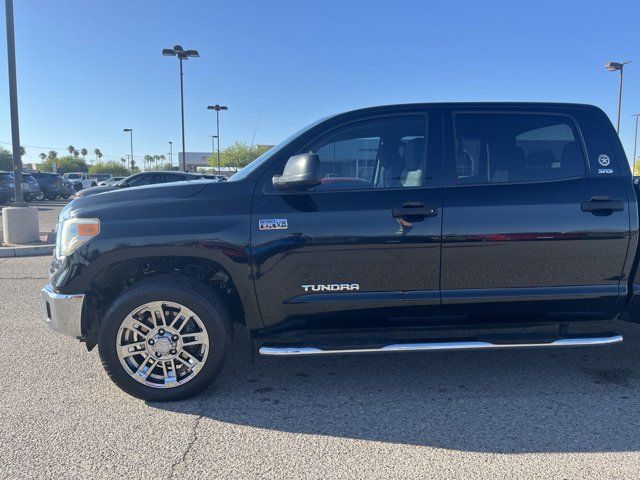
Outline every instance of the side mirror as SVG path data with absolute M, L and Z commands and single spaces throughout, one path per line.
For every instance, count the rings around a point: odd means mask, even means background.
M 272 181 L 275 188 L 280 190 L 293 189 L 297 189 L 314 186 L 320 184 L 319 163 L 319 159 L 318 154 L 308 153 L 291 156 L 286 164 L 282 175 L 277 175 L 273 177 Z

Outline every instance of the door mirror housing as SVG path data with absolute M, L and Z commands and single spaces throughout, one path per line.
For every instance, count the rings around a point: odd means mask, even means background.
M 291 156 L 286 164 L 282 175 L 277 175 L 273 177 L 272 181 L 275 188 L 279 190 L 296 189 L 302 189 L 317 185 L 321 183 L 319 169 L 319 159 L 318 154 L 308 153 Z

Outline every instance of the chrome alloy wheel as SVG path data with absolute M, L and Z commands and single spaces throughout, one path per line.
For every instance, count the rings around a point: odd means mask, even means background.
M 135 309 L 123 320 L 116 338 L 116 349 L 121 365 L 130 376 L 140 383 L 153 388 L 169 388 L 182 385 L 194 378 L 204 366 L 209 352 L 209 338 L 205 325 L 195 313 L 183 305 L 173 302 L 158 301 L 145 304 Z

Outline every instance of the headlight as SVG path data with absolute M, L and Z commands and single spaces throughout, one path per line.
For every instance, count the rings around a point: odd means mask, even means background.
M 83 244 L 99 234 L 100 230 L 100 222 L 98 219 L 76 218 L 65 220 L 59 225 L 56 250 L 58 256 L 65 256 L 70 254 Z

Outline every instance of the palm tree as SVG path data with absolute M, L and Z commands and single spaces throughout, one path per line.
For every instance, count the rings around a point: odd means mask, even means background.
M 126 169 L 126 162 L 127 162 L 126 158 L 121 158 L 120 160 L 123 164 L 123 165 Z
M 50 159 L 56 159 L 57 157 L 57 152 L 54 150 L 50 150 L 47 155 L 47 158 Z
M 153 157 L 150 155 L 148 154 L 143 157 L 143 168 L 146 169 L 150 168 L 151 163 L 153 162 Z
M 88 154 L 88 150 L 86 148 L 82 148 L 80 151 L 81 155 L 83 156 L 83 160 L 85 160 L 86 155 Z
M 74 150 L 75 152 L 75 147 L 73 145 L 69 145 L 67 148 L 68 151 L 70 155 L 73 155 Z
M 154 163 L 156 166 L 156 168 L 160 168 L 158 166 L 158 164 L 160 160 L 160 156 L 156 154 L 156 155 L 153 156 L 154 162 Z
M 77 159 L 79 155 L 79 152 L 75 149 L 71 152 L 74 158 Z
M 95 148 L 94 151 L 94 153 L 96 157 L 96 162 L 99 163 L 102 156 L 102 154 L 99 148 Z
M 161 160 L 163 166 L 166 165 L 166 158 L 164 154 L 158 156 L 159 160 Z
M 47 159 L 47 155 L 44 153 L 40 153 L 39 156 L 42 161 L 45 161 Z

